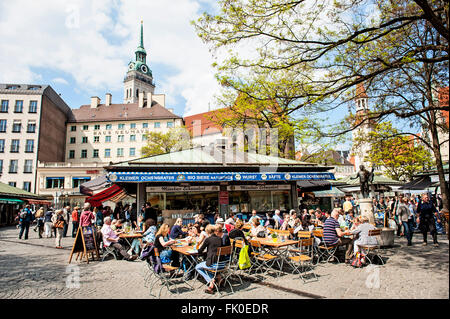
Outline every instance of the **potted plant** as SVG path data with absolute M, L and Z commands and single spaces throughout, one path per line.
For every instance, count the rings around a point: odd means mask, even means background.
M 272 233 L 271 235 L 273 242 L 277 242 L 277 237 L 279 236 L 275 233 Z

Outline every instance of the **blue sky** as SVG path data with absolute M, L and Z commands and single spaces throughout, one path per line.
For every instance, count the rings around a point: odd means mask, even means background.
M 0 83 L 26 83 L 49 84 L 59 93 L 71 108 L 78 108 L 84 104 L 90 104 L 90 96 L 99 96 L 103 101 L 106 93 L 112 93 L 113 103 L 123 103 L 123 81 L 128 63 L 134 56 L 134 52 L 139 43 L 140 21 L 144 21 L 144 43 L 147 53 L 147 63 L 152 71 L 156 86 L 155 94 L 166 94 L 166 103 L 168 108 L 174 108 L 177 115 L 187 115 L 207 111 L 210 104 L 214 104 L 214 94 L 218 94 L 218 86 L 214 78 L 213 59 L 207 47 L 197 36 L 191 23 L 205 11 L 215 10 L 215 0 L 154 0 L 150 1 L 138 0 L 81 0 L 68 2 L 53 0 L 0 1 L 0 71 Z

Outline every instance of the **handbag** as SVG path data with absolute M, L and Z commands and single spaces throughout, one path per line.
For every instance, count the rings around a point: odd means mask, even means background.
M 55 222 L 54 227 L 57 228 L 64 228 L 64 221 L 61 221 L 59 220 Z
M 248 245 L 244 245 L 241 250 L 239 254 L 239 269 L 243 270 L 248 268 L 252 266 L 251 265 L 250 259 L 248 253 L 249 246 Z
M 360 256 L 362 255 L 358 252 L 351 260 L 351 266 L 353 266 L 355 268 L 361 268 L 363 265 L 363 258 L 365 258 Z

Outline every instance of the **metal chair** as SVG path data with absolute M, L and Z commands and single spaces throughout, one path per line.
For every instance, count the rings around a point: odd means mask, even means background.
M 339 246 L 338 244 L 328 245 L 323 239 L 323 230 L 314 230 L 313 233 L 314 238 L 318 239 L 319 243 L 314 247 L 316 247 L 314 256 L 315 255 L 317 255 L 316 264 L 320 263 L 322 260 L 326 258 L 326 263 L 327 263 L 332 260 L 336 260 L 338 264 L 339 263 L 339 259 L 336 255 L 337 250 Z
M 293 271 L 294 273 L 298 272 L 303 281 L 306 282 L 305 277 L 303 273 L 309 270 L 313 275 L 315 280 L 318 281 L 317 277 L 313 271 L 313 267 L 314 241 L 313 237 L 312 238 L 300 240 L 300 253 L 294 256 L 289 257 L 290 262 L 289 263 L 290 266 L 293 267 Z M 300 270 L 302 268 L 303 272 Z
M 385 264 L 383 258 L 379 255 L 380 245 L 378 244 L 376 245 L 359 245 L 359 246 L 363 251 L 363 256 L 368 260 L 370 264 L 373 264 L 374 257 L 378 257 L 382 264 L 383 265 Z M 381 229 L 372 229 L 374 230 L 369 230 L 368 236 L 371 237 L 381 236 Z
M 222 294 L 219 289 L 219 286 L 216 280 L 217 276 L 220 274 L 222 277 L 221 283 L 222 282 L 229 285 L 233 294 L 234 292 L 231 282 L 229 280 L 230 276 L 233 274 L 233 270 L 231 266 L 232 260 L 232 246 L 227 246 L 219 247 L 216 254 L 217 258 L 217 262 L 208 269 L 205 268 L 205 271 L 210 272 L 214 274 L 213 279 L 213 283 L 215 288 L 220 295 Z
M 102 260 L 100 261 L 104 261 L 106 257 L 110 255 L 114 257 L 115 260 L 117 260 L 117 254 L 115 249 L 112 245 L 108 246 L 104 246 L 103 242 L 102 245 Z
M 263 252 L 262 246 L 260 242 L 256 240 L 250 240 L 250 244 L 255 250 L 249 255 L 253 256 L 253 260 L 251 270 L 255 270 L 256 274 L 260 270 L 264 270 L 264 266 L 267 268 L 263 272 L 265 276 L 271 270 L 275 270 L 274 266 L 275 262 L 279 266 L 279 270 L 277 271 L 278 275 L 277 278 L 281 274 L 282 268 L 279 262 L 278 256 Z

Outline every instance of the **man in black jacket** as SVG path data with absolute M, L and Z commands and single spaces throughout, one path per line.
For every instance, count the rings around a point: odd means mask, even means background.
M 424 194 L 422 197 L 422 201 L 418 204 L 417 211 L 418 219 L 417 217 L 417 222 L 421 231 L 423 235 L 423 245 L 426 246 L 427 244 L 427 236 L 428 230 L 433 238 L 433 242 L 435 247 L 439 247 L 437 240 L 437 235 L 435 223 L 435 216 L 438 212 L 434 204 L 430 202 L 428 194 Z
M 198 254 L 203 254 L 204 250 L 207 249 L 205 261 L 201 263 L 197 264 L 195 268 L 198 273 L 205 279 L 208 286 L 205 292 L 210 294 L 214 294 L 214 280 L 213 276 L 211 272 L 206 271 L 206 269 L 218 269 L 223 268 L 222 262 L 221 260 L 219 265 L 216 265 L 217 261 L 217 253 L 218 249 L 222 246 L 222 239 L 216 234 L 218 226 L 207 225 L 205 230 L 208 236 L 204 241 L 202 245 L 198 250 Z M 220 279 L 218 276 L 219 281 L 220 283 Z

